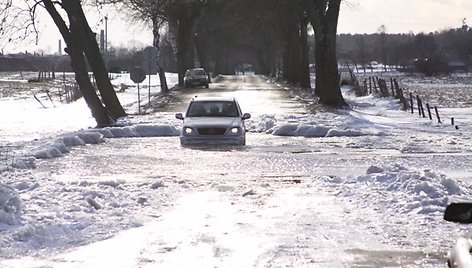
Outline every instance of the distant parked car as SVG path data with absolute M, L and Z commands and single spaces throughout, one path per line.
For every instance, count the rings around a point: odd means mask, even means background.
M 246 131 L 244 121 L 252 116 L 248 113 L 242 113 L 239 104 L 235 98 L 225 97 L 207 97 L 203 98 L 195 97 L 190 102 L 184 117 L 183 113 L 178 113 L 174 116 L 178 119 L 183 120 L 183 126 L 181 130 L 180 139 L 181 145 L 204 144 L 217 144 L 242 145 L 246 145 Z
M 193 69 L 190 69 L 186 71 L 184 78 L 184 86 L 187 87 L 203 86 L 207 88 L 209 88 L 209 77 L 207 72 L 202 68 L 197 68 Z
M 472 267 L 472 230 L 469 231 L 458 238 L 453 246 L 449 251 L 447 257 L 447 263 L 450 268 L 461 268 Z M 468 224 L 472 223 L 472 203 L 452 203 L 447 207 L 443 218 L 447 221 Z

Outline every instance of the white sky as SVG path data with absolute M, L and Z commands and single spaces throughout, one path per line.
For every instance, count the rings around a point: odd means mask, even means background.
M 375 33 L 380 25 L 385 25 L 388 33 L 407 33 L 411 31 L 415 33 L 424 32 L 432 32 L 450 28 L 457 28 L 461 26 L 464 18 L 468 19 L 469 24 L 472 24 L 472 6 L 470 0 L 345 0 L 341 10 L 338 28 L 338 33 Z
M 380 25 L 385 25 L 387 33 L 430 32 L 439 31 L 444 29 L 461 27 L 463 18 L 467 18 L 469 23 L 472 24 L 472 6 L 469 0 L 345 0 L 342 6 L 338 28 L 338 33 L 375 33 Z M 114 11 L 107 11 L 102 15 L 108 15 L 108 41 L 111 46 L 146 46 L 151 44 L 152 38 L 150 28 L 134 22 L 126 21 L 123 15 L 118 14 Z M 41 35 L 38 45 L 31 44 L 13 45 L 3 47 L 4 52 L 7 53 L 42 50 L 47 53 L 53 53 L 58 51 L 58 41 L 61 37 L 54 25 L 47 16 L 42 16 L 40 29 Z M 106 27 L 100 21 L 101 16 L 89 10 L 87 14 L 92 29 L 98 32 Z

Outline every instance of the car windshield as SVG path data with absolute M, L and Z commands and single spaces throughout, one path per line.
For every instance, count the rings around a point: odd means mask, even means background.
M 231 101 L 195 101 L 190 103 L 187 113 L 187 117 L 238 117 L 239 115 L 235 102 Z
M 193 70 L 188 70 L 185 75 L 187 76 L 202 75 L 206 75 L 206 72 L 204 70 L 200 69 L 191 69 Z

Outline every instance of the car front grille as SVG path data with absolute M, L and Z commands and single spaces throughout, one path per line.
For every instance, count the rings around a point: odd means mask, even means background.
M 226 131 L 226 129 L 224 128 L 198 128 L 198 131 L 199 135 L 211 136 L 216 135 L 224 135 Z

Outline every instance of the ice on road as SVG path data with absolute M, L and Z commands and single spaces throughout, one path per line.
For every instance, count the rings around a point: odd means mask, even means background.
M 36 267 L 40 265 L 56 267 L 327 267 L 350 267 L 357 261 L 361 263 L 365 261 L 358 253 L 363 252 L 389 252 L 387 260 L 376 260 L 378 265 L 402 264 L 405 259 L 404 254 L 420 257 L 420 253 L 404 251 L 395 254 L 396 249 L 382 244 L 362 226 L 351 227 L 363 216 L 354 207 L 341 203 L 331 196 L 321 192 L 311 185 L 287 185 L 283 188 L 275 189 L 263 185 L 256 191 L 240 193 L 228 186 L 217 185 L 214 190 L 190 193 L 177 200 L 170 210 L 158 219 L 141 227 L 122 232 L 113 238 L 82 247 L 65 254 L 61 254 L 48 261 L 30 263 L 27 259 L 15 263 L 25 267 Z

